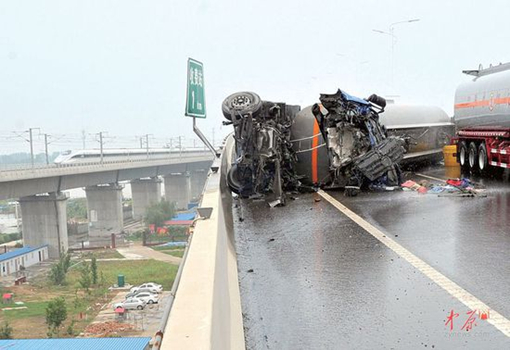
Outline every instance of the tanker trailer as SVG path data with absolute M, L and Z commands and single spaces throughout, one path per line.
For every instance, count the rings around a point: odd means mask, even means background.
M 510 62 L 485 69 L 480 65 L 479 69 L 462 71 L 464 73 L 475 77 L 473 79 L 460 85 L 457 89 L 455 94 L 454 119 L 457 130 L 456 138 L 452 142 L 457 145 L 457 159 L 463 169 L 483 172 L 493 167 L 510 168 Z
M 384 113 L 380 113 L 380 123 L 386 127 L 389 136 L 393 136 L 400 137 L 406 140 L 406 152 L 402 164 L 426 161 L 434 163 L 443 160 L 443 147 L 448 144 L 455 133 L 455 127 L 447 113 L 440 108 L 435 106 L 417 105 L 404 105 L 388 104 L 385 109 Z

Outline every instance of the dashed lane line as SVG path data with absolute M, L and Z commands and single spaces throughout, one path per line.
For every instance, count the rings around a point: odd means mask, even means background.
M 412 265 L 422 273 L 462 303 L 472 310 L 485 311 L 490 310 L 490 317 L 486 320 L 505 335 L 510 338 L 510 321 L 477 298 L 439 272 L 405 248 L 359 216 L 328 194 L 322 190 L 318 190 L 318 194 L 374 237 Z

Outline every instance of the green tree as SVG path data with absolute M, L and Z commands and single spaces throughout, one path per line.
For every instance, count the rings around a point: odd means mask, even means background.
M 51 266 L 51 269 L 49 273 L 49 278 L 51 282 L 55 285 L 61 285 L 65 284 L 66 273 L 65 273 L 62 265 L 59 260 Z
M 90 265 L 86 262 L 84 262 L 82 268 L 81 266 L 79 284 L 80 284 L 82 288 L 86 289 L 88 292 L 91 285 L 91 272 Z
M 144 221 L 148 227 L 150 225 L 155 225 L 155 227 L 162 227 L 165 221 L 170 220 L 175 214 L 175 209 L 173 203 L 166 201 L 162 201 L 152 205 L 146 209 L 146 213 L 144 219 Z
M 69 199 L 66 204 L 66 208 L 67 214 L 68 219 L 86 219 L 87 217 L 88 210 L 87 209 L 87 205 L 86 198 L 78 198 L 74 199 Z
M 13 329 L 12 328 L 6 320 L 4 324 L 1 328 L 0 326 L 0 339 L 12 339 L 12 333 Z
M 64 252 L 66 253 L 61 254 L 60 259 L 64 272 L 65 273 L 67 273 L 70 266 L 71 260 L 71 256 L 69 252 Z
M 92 257 L 91 264 L 91 270 L 92 284 L 95 285 L 97 284 L 98 280 L 97 262 L 96 257 Z
M 67 308 L 65 303 L 65 299 L 62 297 L 58 297 L 51 300 L 48 304 L 46 308 L 46 322 L 48 326 L 48 337 L 53 337 L 54 334 L 58 335 L 59 328 L 66 319 L 67 317 Z
M 68 335 L 73 336 L 74 336 L 75 332 L 74 328 L 75 324 L 75 320 L 72 320 L 71 324 L 68 326 L 67 331 L 66 331 Z
M 70 261 L 71 255 L 67 252 L 61 254 L 58 261 L 53 264 L 49 273 L 49 277 L 52 283 L 56 285 L 61 285 L 65 284 L 66 274 L 70 266 Z
M 99 286 L 104 287 L 108 286 L 107 285 L 107 282 L 105 277 L 103 271 L 101 271 L 100 276 L 99 282 Z

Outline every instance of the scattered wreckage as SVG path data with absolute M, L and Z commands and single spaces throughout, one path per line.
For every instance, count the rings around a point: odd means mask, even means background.
M 227 181 L 230 189 L 244 198 L 264 197 L 272 206 L 285 204 L 285 193 L 289 191 L 309 191 L 316 187 L 333 188 L 344 188 L 346 195 L 356 195 L 361 189 L 379 185 L 400 185 L 401 179 L 399 164 L 405 154 L 405 142 L 401 137 L 388 136 L 385 128 L 379 123 L 379 113 L 383 112 L 386 104 L 384 98 L 372 94 L 368 99 L 357 98 L 339 90 L 334 94 L 321 94 L 320 102 L 306 108 L 261 100 L 257 94 L 250 92 L 238 92 L 227 97 L 222 104 L 222 110 L 226 120 L 225 125 L 234 125 L 235 150 L 231 167 L 227 175 Z
M 439 197 L 487 197 L 487 193 L 484 193 L 485 189 L 482 185 L 465 178 L 457 178 L 455 179 L 449 179 L 440 184 L 430 183 L 426 180 L 416 182 L 412 180 L 408 180 L 401 184 L 401 189 L 409 191 L 415 191 L 420 194 L 435 194 Z

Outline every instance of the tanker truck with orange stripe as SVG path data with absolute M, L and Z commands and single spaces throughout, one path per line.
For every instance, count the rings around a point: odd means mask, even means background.
M 405 139 L 395 136 L 389 136 L 386 129 L 379 121 L 379 114 L 383 112 L 386 105 L 385 99 L 374 94 L 366 99 L 355 97 L 339 89 L 334 94 L 320 94 L 320 102 L 301 110 L 300 106 L 264 101 L 254 92 L 237 92 L 227 97 L 222 104 L 222 112 L 227 121 L 223 125 L 234 125 L 233 138 L 235 142 L 232 154 L 231 165 L 227 173 L 227 184 L 232 191 L 243 198 L 263 198 L 272 206 L 285 204 L 286 193 L 300 191 L 310 191 L 319 187 L 344 189 L 347 196 L 356 195 L 361 189 L 376 186 L 399 186 L 401 181 L 401 174 L 399 164 L 405 154 Z
M 452 140 L 457 146 L 457 159 L 463 169 L 473 171 L 484 172 L 492 168 L 510 168 L 510 63 L 506 63 L 484 69 L 481 65 L 475 70 L 466 70 L 462 72 L 475 78 L 458 86 L 455 94 L 454 119 L 457 130 L 456 137 Z

